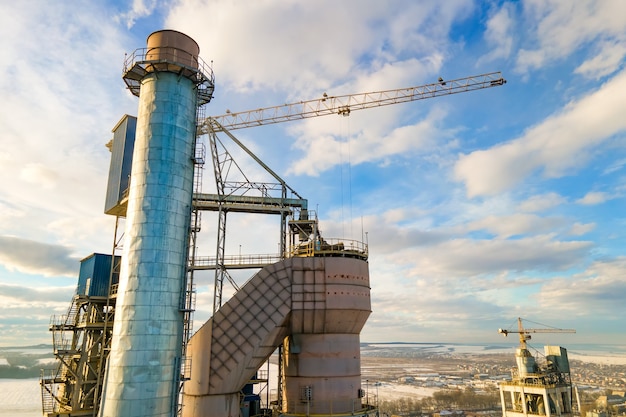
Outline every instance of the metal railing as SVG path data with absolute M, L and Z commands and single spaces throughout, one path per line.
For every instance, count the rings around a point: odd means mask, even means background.
M 312 241 L 292 247 L 287 252 L 284 258 L 299 257 L 330 256 L 349 256 L 367 259 L 368 255 L 368 245 L 361 241 L 345 239 L 331 238 Z M 260 268 L 281 261 L 283 258 L 280 254 L 248 254 L 244 255 L 232 255 L 224 257 L 224 263 L 227 269 L 245 269 Z M 196 256 L 190 264 L 194 270 L 215 270 L 217 261 L 215 256 Z
M 327 416 L 376 416 L 378 411 L 377 407 L 367 404 L 359 399 L 339 399 L 323 401 L 317 401 L 313 399 L 309 401 L 293 400 L 287 402 L 291 404 L 288 412 L 282 412 L 281 415 L 287 417 L 302 417 L 311 415 L 320 414 Z M 341 412 L 336 410 L 342 410 Z
M 353 256 L 363 258 L 367 258 L 368 254 L 368 245 L 363 242 L 355 240 L 332 238 L 326 239 L 317 239 L 291 247 L 287 257 L 301 257 L 324 256 Z
M 257 268 L 279 262 L 283 258 L 278 254 L 251 254 L 247 255 L 240 255 L 224 256 L 224 263 L 228 269 L 234 269 Z M 196 256 L 194 260 L 193 268 L 196 270 L 208 270 L 216 268 L 216 256 L 210 256 L 200 257 Z
M 148 73 L 154 71 L 162 71 L 177 72 L 192 80 L 197 85 L 199 105 L 207 103 L 212 99 L 215 86 L 215 77 L 212 68 L 199 57 L 179 48 L 171 47 L 139 48 L 125 56 L 123 68 L 123 78 L 128 87 L 134 95 L 139 96 L 140 80 Z

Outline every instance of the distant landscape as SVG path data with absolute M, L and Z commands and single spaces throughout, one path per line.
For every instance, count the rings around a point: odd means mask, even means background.
M 50 370 L 55 369 L 56 365 L 51 345 L 41 344 L 40 345 L 13 347 L 0 347 L 0 378 L 20 379 L 37 378 L 41 375 L 41 370 Z
M 472 403 L 483 409 L 498 410 L 497 382 L 510 376 L 511 368 L 515 366 L 515 345 L 494 345 L 439 343 L 361 343 L 362 385 L 370 402 L 390 412 L 399 411 L 398 405 L 417 407 L 423 409 L 440 407 L 451 402 L 471 408 Z M 52 370 L 56 368 L 51 345 L 42 345 L 11 347 L 0 347 L 0 417 L 28 417 L 41 415 L 41 397 L 38 379 L 42 369 Z M 626 391 L 626 346 L 602 346 L 578 345 L 567 347 L 572 370 L 572 381 L 585 393 L 593 397 L 608 391 Z M 452 401 L 451 393 L 456 393 L 457 397 Z
M 444 359 L 466 359 L 478 355 L 490 355 L 492 359 L 499 358 L 514 365 L 514 353 L 516 345 L 494 345 L 472 344 L 436 343 L 378 342 L 380 343 L 362 343 L 361 353 L 364 359 L 371 357 L 381 358 Z M 33 378 L 38 378 L 42 370 L 53 370 L 56 366 L 52 345 L 43 344 L 28 346 L 0 347 L 0 378 L 20 379 Z M 579 360 L 584 362 L 619 365 L 626 365 L 626 346 L 612 345 L 572 345 L 567 347 L 570 360 Z M 482 361 L 488 358 L 484 357 Z

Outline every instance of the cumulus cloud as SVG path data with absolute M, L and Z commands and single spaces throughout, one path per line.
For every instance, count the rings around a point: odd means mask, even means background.
M 494 11 L 486 23 L 486 29 L 484 35 L 485 40 L 490 47 L 490 51 L 485 55 L 479 58 L 477 62 L 477 66 L 484 62 L 491 62 L 500 59 L 505 59 L 509 57 L 513 50 L 513 43 L 514 21 L 511 16 L 515 12 L 513 4 L 508 3 L 504 3 L 501 8 Z
M 540 234 L 544 234 L 561 227 L 566 223 L 565 219 L 553 217 L 542 217 L 532 214 L 518 213 L 505 216 L 488 216 L 477 221 L 471 222 L 468 226 L 469 230 L 485 230 L 495 235 L 500 238 L 506 238 L 517 235 Z
M 289 166 L 288 174 L 298 174 L 316 175 L 342 163 L 349 163 L 356 165 L 366 162 L 374 162 L 381 163 L 392 157 L 400 155 L 408 157 L 417 152 L 422 152 L 432 149 L 444 138 L 452 137 L 452 131 L 443 129 L 439 127 L 445 114 L 440 110 L 433 110 L 427 118 L 413 125 L 403 126 L 393 128 L 387 132 L 381 131 L 381 127 L 375 128 L 366 122 L 360 130 L 346 139 L 331 134 L 332 129 L 320 132 L 320 128 L 309 129 L 304 124 L 294 147 L 303 151 L 304 155 Z M 298 134 L 293 129 L 292 134 Z
M 301 99 L 303 93 L 321 92 L 328 88 L 365 73 L 374 72 L 388 64 L 401 65 L 405 58 L 412 59 L 416 56 L 423 60 L 438 59 L 448 31 L 455 20 L 468 14 L 473 4 L 468 0 L 456 0 L 443 3 L 402 1 L 391 3 L 369 2 L 365 8 L 360 1 L 333 2 L 329 0 L 294 4 L 278 1 L 254 2 L 245 4 L 223 1 L 179 1 L 166 19 L 168 26 L 183 29 L 203 46 L 205 55 L 213 60 L 225 84 L 238 91 L 279 90 L 289 92 L 291 98 Z M 206 24 L 206 14 L 212 16 L 211 25 Z M 361 65 L 362 60 L 370 61 L 370 65 Z
M 543 306 L 558 306 L 559 310 L 567 312 L 576 316 L 584 316 L 589 315 L 605 317 L 611 319 L 623 320 L 623 301 L 626 296 L 626 282 L 623 278 L 624 270 L 626 270 L 626 258 L 621 257 L 611 260 L 601 260 L 593 262 L 585 271 L 570 277 L 561 277 L 550 281 L 542 287 L 538 299 Z
M 577 49 L 589 42 L 596 42 L 595 47 L 607 50 L 601 52 L 598 56 L 582 66 L 579 72 L 595 77 L 601 72 L 608 73 L 614 71 L 619 63 L 618 55 L 621 53 L 614 49 L 614 45 L 624 41 L 625 36 L 623 28 L 626 24 L 626 16 L 623 12 L 622 3 L 618 0 L 597 2 L 593 0 L 584 0 L 573 2 L 552 0 L 554 1 L 535 1 L 526 3 L 524 9 L 526 19 L 529 25 L 536 25 L 533 29 L 536 34 L 536 46 L 520 49 L 517 58 L 518 71 L 523 72 L 541 67 L 546 64 L 570 55 Z
M 154 11 L 158 3 L 158 0 L 133 0 L 130 10 L 124 12 L 117 16 L 117 18 L 125 23 L 127 28 L 132 28 L 137 20 L 151 15 Z
M 526 212 L 540 212 L 563 204 L 567 200 L 562 196 L 553 192 L 537 195 L 532 196 L 525 200 L 519 203 L 519 210 Z
M 593 192 L 588 192 L 585 196 L 575 201 L 579 204 L 586 205 L 595 205 L 603 203 L 611 198 L 607 193 L 601 192 L 595 192 L 591 191 Z
M 16 270 L 27 273 L 34 274 L 41 274 L 47 276 L 61 276 L 74 275 L 78 267 L 78 260 L 72 256 L 72 251 L 67 247 L 39 242 L 21 238 L 8 236 L 0 236 L 0 263 L 10 270 Z
M 563 176 L 571 170 L 575 170 L 587 163 L 589 157 L 588 152 L 616 134 L 626 130 L 626 121 L 621 110 L 626 107 L 626 97 L 622 92 L 626 87 L 626 71 L 622 71 L 598 90 L 577 101 L 568 104 L 561 112 L 550 117 L 540 124 L 529 129 L 521 137 L 485 150 L 481 150 L 460 156 L 454 169 L 455 178 L 465 183 L 468 196 L 492 195 L 512 188 L 525 178 L 539 171 L 546 177 L 552 178 Z
M 584 62 L 573 71 L 588 78 L 593 78 L 598 79 L 614 72 L 619 66 L 626 55 L 626 46 L 623 45 L 623 41 L 620 42 L 615 41 L 611 42 L 608 42 L 600 48 L 601 51 L 594 57 Z
M 0 283 L 0 334 L 0 345 L 5 346 L 22 346 L 31 344 L 44 343 L 49 344 L 52 336 L 48 330 L 52 315 L 61 315 L 67 313 L 76 285 L 59 287 L 47 286 L 35 287 L 24 285 L 11 285 Z
M 110 138 L 110 130 L 124 113 L 131 113 L 131 108 L 136 109 L 136 102 L 128 101 L 120 75 L 127 33 L 110 19 L 115 12 L 104 3 L 80 1 L 72 3 L 41 3 L 34 7 L 28 2 L 1 2 L 0 7 L 0 33 L 4 39 L 10 39 L 3 46 L 3 59 L 0 63 L 0 89 L 4 98 L 0 103 L 0 123 L 3 127 L 3 134 L 0 138 L 0 177 L 10 179 L 4 182 L 0 199 L 0 235 L 19 236 L 25 240 L 51 243 L 49 249 L 66 239 L 75 247 L 89 241 L 88 247 L 100 238 L 110 248 L 110 240 L 99 227 L 107 217 L 102 213 L 110 155 L 104 145 Z M 41 263 L 32 268 L 24 258 L 14 253 L 3 260 L 16 269 L 32 271 L 46 269 Z M 52 260 L 48 273 L 61 273 L 69 270 Z M 55 229 L 54 225 L 60 223 L 61 219 L 70 227 Z M 65 265 L 66 254 L 59 252 L 60 264 Z M 86 237 L 86 230 L 98 229 L 96 233 Z
M 595 223 L 588 223 L 584 224 L 580 223 L 577 222 L 571 226 L 570 231 L 569 229 L 569 234 L 575 236 L 581 236 L 588 233 L 593 230 L 595 229 L 596 225 Z
M 593 246 L 591 242 L 579 241 L 558 241 L 547 235 L 517 239 L 503 240 L 476 240 L 464 238 L 455 239 L 414 252 L 410 249 L 398 257 L 413 265 L 413 272 L 416 276 L 435 277 L 467 277 L 485 274 L 497 274 L 503 271 L 532 271 L 563 270 L 577 265 Z
M 40 185 L 45 188 L 54 188 L 57 184 L 58 178 L 58 174 L 52 169 L 43 165 L 42 163 L 27 163 L 21 171 L 19 177 L 23 180 L 30 183 Z

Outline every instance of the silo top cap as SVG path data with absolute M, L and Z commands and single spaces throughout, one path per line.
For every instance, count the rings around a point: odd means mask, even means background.
M 175 48 L 186 52 L 190 55 L 198 57 L 199 53 L 199 46 L 196 41 L 187 35 L 181 32 L 173 30 L 159 30 L 149 35 L 147 39 L 147 49 L 156 48 Z
M 147 49 L 145 57 L 147 61 L 159 61 L 168 62 L 172 64 L 181 64 L 187 67 L 195 69 L 198 69 L 199 46 L 192 38 L 180 32 L 172 30 L 163 30 L 151 33 L 147 39 Z M 171 67 L 167 67 L 165 71 L 176 71 L 176 68 Z

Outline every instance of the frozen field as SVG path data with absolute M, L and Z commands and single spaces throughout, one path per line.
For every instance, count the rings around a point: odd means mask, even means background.
M 41 393 L 38 379 L 0 379 L 0 417 L 42 417 L 41 400 Z

